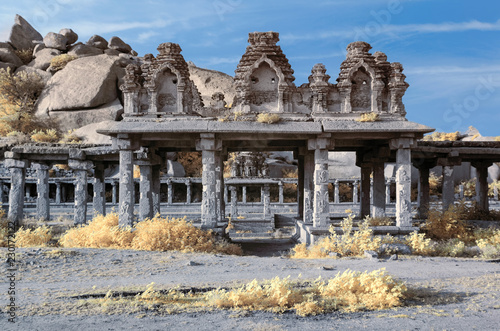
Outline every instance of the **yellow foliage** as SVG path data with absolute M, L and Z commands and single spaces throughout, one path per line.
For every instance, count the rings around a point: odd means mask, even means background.
M 30 63 L 32 61 L 33 57 L 33 48 L 27 48 L 29 49 L 16 50 L 14 51 L 16 55 L 20 58 L 24 65 L 26 65 Z
M 133 178 L 136 179 L 140 178 L 140 167 L 138 165 L 134 165 L 133 170 Z
M 443 176 L 439 176 L 439 177 L 433 172 L 431 172 L 429 176 L 429 187 L 430 195 L 438 195 L 439 193 L 442 189 L 442 182 Z
M 482 253 L 484 257 L 489 258 L 495 258 L 500 257 L 500 229 L 497 229 L 489 236 L 485 238 L 477 240 L 477 244 L 481 250 Z
M 464 204 L 461 204 L 457 206 L 451 205 L 448 210 L 442 212 L 436 209 L 430 209 L 428 217 L 422 229 L 431 239 L 438 240 L 446 240 L 456 238 L 466 241 L 471 241 L 472 231 L 466 224 L 464 220 L 463 214 L 466 208 Z
M 364 113 L 360 114 L 360 117 L 355 120 L 358 122 L 373 122 L 381 120 L 378 113 L 370 112 L 368 113 Z
M 495 141 L 500 141 L 500 136 L 496 136 L 495 139 Z
M 82 138 L 78 136 L 74 133 L 74 130 L 68 130 L 67 132 L 63 134 L 59 142 L 59 143 L 64 144 L 78 144 L 82 142 Z
M 424 255 L 433 255 L 435 251 L 434 248 L 434 244 L 430 238 L 426 238 L 424 233 L 419 233 L 415 231 L 406 237 L 406 243 L 412 250 L 413 254 Z
M 177 152 L 177 160 L 184 168 L 187 177 L 201 177 L 202 173 L 202 161 L 201 152 Z
M 161 251 L 174 250 L 188 252 L 205 252 L 241 255 L 243 250 L 237 245 L 216 241 L 214 233 L 197 228 L 184 218 L 162 218 L 158 216 L 152 219 L 137 223 L 134 228 L 118 226 L 118 216 L 115 212 L 104 216 L 100 215 L 95 218 L 87 225 L 68 230 L 60 239 L 60 243 L 64 247 L 116 248 Z
M 342 255 L 343 256 L 359 256 L 363 254 L 365 250 L 377 250 L 382 243 L 382 238 L 373 235 L 373 231 L 369 227 L 369 222 L 367 218 L 359 224 L 359 231 L 352 231 L 354 214 L 349 214 L 349 216 L 343 219 L 341 225 L 343 234 L 339 235 L 331 227 L 330 232 L 331 232 L 330 236 L 321 239 L 315 244 L 308 248 L 303 244 L 296 245 L 292 250 L 292 258 L 325 258 L 329 256 L 329 253 L 334 252 Z
M 28 229 L 30 228 L 25 229 L 21 227 L 15 234 L 16 246 L 19 247 L 27 247 L 42 246 L 46 246 L 52 238 L 51 230 L 47 226 L 43 225 L 45 226 L 38 227 L 34 229 Z
M 36 130 L 31 133 L 31 140 L 35 142 L 39 142 L 54 143 L 58 141 L 59 139 L 57 132 L 55 129 L 49 129 L 47 130 Z
M 123 228 L 118 226 L 118 216 L 116 213 L 112 213 L 105 216 L 100 215 L 96 217 L 87 225 L 82 226 L 70 229 L 60 238 L 60 244 L 64 247 L 69 247 L 110 248 L 128 248 L 130 245 L 134 236 L 130 228 Z
M 271 113 L 261 113 L 257 115 L 257 122 L 262 123 L 272 124 L 277 123 L 281 120 L 279 114 Z
M 383 268 L 372 272 L 360 272 L 347 270 L 326 281 L 316 280 L 313 284 L 307 283 L 303 284 L 290 282 L 289 276 L 283 279 L 277 277 L 261 284 L 255 280 L 239 288 L 231 290 L 215 290 L 206 294 L 205 299 L 209 305 L 221 308 L 237 308 L 249 310 L 264 310 L 276 312 L 283 312 L 291 309 L 295 310 L 297 315 L 303 316 L 316 315 L 339 309 L 347 311 L 358 311 L 367 309 L 374 310 L 384 309 L 401 306 L 404 294 L 407 290 L 405 285 L 386 274 Z
M 62 55 L 55 56 L 50 62 L 50 66 L 52 71 L 57 71 L 61 70 L 70 62 L 76 59 L 78 57 L 66 54 L 60 54 Z
M 326 282 L 319 281 L 316 283 L 317 291 L 322 298 L 334 300 L 336 306 L 351 312 L 363 310 L 378 310 L 401 306 L 404 294 L 407 290 L 406 286 L 389 275 L 387 275 L 384 268 L 370 272 L 363 272 L 347 270 Z
M 432 134 L 424 136 L 424 141 L 455 141 L 459 140 L 460 136 L 460 134 L 457 130 L 456 132 L 447 133 L 443 132 L 433 132 Z

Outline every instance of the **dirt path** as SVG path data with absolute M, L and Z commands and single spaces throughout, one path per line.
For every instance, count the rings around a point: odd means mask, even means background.
M 250 255 L 241 257 L 201 254 L 184 254 L 176 252 L 151 252 L 127 250 L 95 249 L 65 249 L 58 254 L 51 254 L 52 249 L 17 249 L 18 266 L 16 283 L 17 323 L 9 323 L 5 313 L 0 315 L 0 330 L 123 330 L 317 330 L 321 329 L 414 330 L 473 330 L 500 330 L 500 263 L 469 259 L 411 257 L 393 261 L 384 259 L 378 260 L 359 259 L 297 260 L 283 257 L 282 251 L 289 247 L 285 242 L 272 245 L 244 245 Z M 88 293 L 103 294 L 109 290 L 131 292 L 143 291 L 150 282 L 155 282 L 155 288 L 162 289 L 177 287 L 200 288 L 238 285 L 256 279 L 270 279 L 276 276 L 306 279 L 329 278 L 347 269 L 367 271 L 385 268 L 389 273 L 428 294 L 421 302 L 393 310 L 356 313 L 344 313 L 338 312 L 311 317 L 299 317 L 292 312 L 279 315 L 265 312 L 203 311 L 158 316 L 153 312 L 108 314 L 104 312 L 97 313 L 86 310 L 79 299 L 72 296 Z M 4 276 L 0 280 L 0 302 L 2 306 L 10 300 L 7 294 L 8 279 Z M 0 249 L 2 275 L 6 275 L 6 249 Z

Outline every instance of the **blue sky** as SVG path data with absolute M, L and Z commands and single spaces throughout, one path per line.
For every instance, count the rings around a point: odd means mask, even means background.
M 2 0 L 0 7 L 0 40 L 6 40 L 16 13 L 24 17 L 43 35 L 51 31 L 57 32 L 62 28 L 72 28 L 84 43 L 94 33 L 107 38 L 118 35 L 141 55 L 148 53 L 157 54 L 156 47 L 163 42 L 172 41 L 181 45 L 185 59 L 194 62 L 197 66 L 221 71 L 233 75 L 239 60 L 247 45 L 248 31 L 280 31 L 280 44 L 295 71 L 296 85 L 304 84 L 314 64 L 324 62 L 333 83 L 338 76 L 340 64 L 345 57 L 345 48 L 351 41 L 364 40 L 373 46 L 372 52 L 381 51 L 387 54 L 389 62 L 402 62 L 410 86 L 404 98 L 409 120 L 428 125 L 440 131 L 465 131 L 470 124 L 486 136 L 500 136 L 500 2 L 492 0 L 321 0 L 314 1 L 284 0 L 195 0 L 175 1 L 145 0 L 141 1 L 71 0 Z

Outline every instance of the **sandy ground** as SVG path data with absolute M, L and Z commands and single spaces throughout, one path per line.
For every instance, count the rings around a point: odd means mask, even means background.
M 16 295 L 17 313 L 16 323 L 9 323 L 7 314 L 0 313 L 0 330 L 251 330 L 417 330 L 500 330 L 500 266 L 498 262 L 474 259 L 411 257 L 394 260 L 383 259 L 375 260 L 353 258 L 313 260 L 289 259 L 280 251 L 287 250 L 288 244 L 277 245 L 258 244 L 245 247 L 248 255 L 240 257 L 220 255 L 104 249 L 64 249 L 65 253 L 54 256 L 46 253 L 54 248 L 30 249 L 17 249 Z M 230 310 L 195 311 L 172 314 L 158 314 L 153 311 L 111 314 L 90 312 L 79 304 L 82 294 L 104 294 L 109 290 L 131 292 L 145 289 L 148 284 L 155 282 L 155 288 L 164 289 L 176 287 L 189 288 L 226 287 L 245 283 L 254 279 L 270 279 L 276 276 L 307 280 L 320 277 L 327 279 L 347 269 L 368 271 L 384 268 L 392 275 L 405 281 L 409 287 L 417 288 L 425 294 L 422 302 L 412 302 L 397 309 L 355 313 L 338 312 L 310 317 L 301 317 L 292 312 L 277 314 L 266 312 L 245 312 Z M 8 303 L 6 251 L 3 247 L 0 251 L 2 270 L 0 301 L 2 307 Z

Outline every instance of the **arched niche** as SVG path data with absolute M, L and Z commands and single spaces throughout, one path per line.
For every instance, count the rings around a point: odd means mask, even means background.
M 371 111 L 372 91 L 372 78 L 369 72 L 368 73 L 364 66 L 360 66 L 351 76 L 350 79 L 352 85 L 351 88 L 351 107 L 352 111 L 368 112 Z
M 176 74 L 172 72 L 171 68 L 166 67 L 157 75 L 156 80 L 157 85 L 156 102 L 158 112 L 173 113 L 177 113 L 178 109 L 177 102 L 178 104 L 178 88 L 179 80 Z
M 280 80 L 275 70 L 266 61 L 262 61 L 258 66 L 251 74 L 249 78 L 249 85 L 251 104 L 257 106 L 262 106 L 270 109 L 272 108 L 276 110 L 278 109 L 278 101 L 279 95 L 278 88 Z

